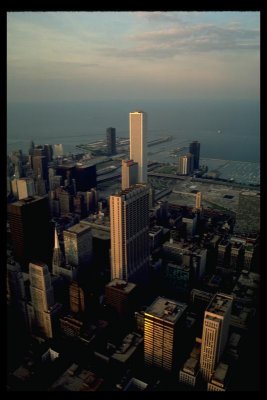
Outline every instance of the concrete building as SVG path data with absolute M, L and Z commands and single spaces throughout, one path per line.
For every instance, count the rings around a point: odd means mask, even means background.
M 105 303 L 113 308 L 116 312 L 119 317 L 123 317 L 130 316 L 130 314 L 134 312 L 134 310 L 136 303 L 136 286 L 134 283 L 126 282 L 122 280 L 118 279 L 114 279 L 105 286 Z
M 228 337 L 231 312 L 232 309 L 233 297 L 228 295 L 217 293 L 212 299 L 204 314 L 201 351 L 200 362 L 200 368 L 203 379 L 208 382 L 220 360 L 222 354 L 224 350 Z
M 130 159 L 138 164 L 138 183 L 147 183 L 147 113 L 141 111 L 130 112 L 129 117 L 130 141 Z
M 193 169 L 199 169 L 200 150 L 200 143 L 198 141 L 194 141 L 190 143 L 189 147 L 189 151 L 194 157 Z
M 117 278 L 127 281 L 134 281 L 144 277 L 148 268 L 149 258 L 149 189 L 144 184 L 137 184 L 128 189 L 122 191 L 117 194 L 110 197 L 110 221 L 111 243 L 111 260 L 112 264 L 111 279 Z
M 185 316 L 186 304 L 171 300 L 159 296 L 145 311 L 144 316 L 144 361 L 147 366 L 155 366 L 167 371 L 171 371 L 174 365 L 174 359 L 176 349 L 177 331 L 178 326 Z
M 190 238 L 192 238 L 196 233 L 197 219 L 197 215 L 193 213 L 192 214 L 185 217 L 182 217 L 182 222 L 186 223 L 186 235 L 187 239 Z
M 63 156 L 64 152 L 63 149 L 63 145 L 61 144 L 54 144 L 54 157 L 57 158 L 55 157 L 59 157 Z
M 223 237 L 218 245 L 217 264 L 218 267 L 223 268 L 229 268 L 230 259 L 231 249 L 231 244 L 229 240 L 224 238 Z
M 124 190 L 137 183 L 138 183 L 138 163 L 133 161 L 134 160 L 122 160 L 122 170 L 121 168 L 122 174 L 122 190 Z
M 53 318 L 57 315 L 61 308 L 59 304 L 54 304 L 54 295 L 53 288 L 51 284 L 51 279 L 49 271 L 47 265 L 40 263 L 29 263 L 29 272 L 31 297 L 31 301 L 33 306 L 35 318 L 35 323 L 41 330 L 44 335 L 49 338 L 53 338 Z
M 48 179 L 48 161 L 46 156 L 35 156 L 35 154 L 32 158 L 32 164 L 33 170 L 35 177 L 36 177 L 40 176 L 43 180 L 47 181 Z
M 116 129 L 111 127 L 110 127 L 106 129 L 107 147 L 107 153 L 110 155 L 115 155 L 116 153 Z
M 199 190 L 199 192 L 197 192 L 195 200 L 196 200 L 195 203 L 195 207 L 197 210 L 201 210 L 202 208 L 202 194 Z
M 21 178 L 17 180 L 18 199 L 21 200 L 31 196 L 33 196 L 35 195 L 35 191 L 34 180 L 31 178 Z
M 102 385 L 104 381 L 102 378 L 100 378 L 94 373 L 81 367 L 76 364 L 72 364 L 53 384 L 49 390 L 49 391 L 78 392 L 95 392 L 99 390 Z
M 193 170 L 194 160 L 194 156 L 190 153 L 186 153 L 188 154 L 183 155 L 178 158 L 179 169 L 179 173 L 182 175 L 190 175 Z
M 64 245 L 66 262 L 71 265 L 75 267 L 84 266 L 88 266 L 90 263 L 92 255 L 92 237 L 91 228 L 86 224 L 78 223 L 63 231 Z
M 184 384 L 185 384 L 194 388 L 197 386 L 199 380 L 200 374 L 200 368 L 199 364 L 200 354 L 201 345 L 200 343 L 196 341 L 195 345 L 192 350 L 190 354 L 190 356 L 183 365 L 179 372 L 179 381 Z

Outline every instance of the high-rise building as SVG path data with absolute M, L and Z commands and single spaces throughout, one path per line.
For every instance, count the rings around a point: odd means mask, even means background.
M 198 141 L 194 141 L 192 142 L 191 142 L 189 147 L 189 151 L 194 157 L 193 169 L 199 169 L 199 165 L 200 151 L 200 143 Z
M 138 163 L 133 161 L 134 160 L 122 160 L 122 170 L 121 168 L 122 174 L 122 190 L 124 190 L 137 183 L 138 183 Z
M 143 183 L 147 182 L 147 114 L 142 111 L 136 111 L 130 113 L 129 117 L 130 139 L 130 159 L 138 163 L 138 183 Z
M 91 228 L 86 224 L 78 223 L 63 231 L 64 242 L 65 254 L 66 262 L 71 265 L 75 267 L 84 266 L 88 266 L 90 263 L 92 255 L 92 237 Z
M 194 156 L 190 153 L 189 153 L 179 157 L 178 161 L 179 165 L 179 173 L 183 175 L 187 175 L 191 173 L 193 170 Z
M 105 286 L 105 303 L 112 307 L 117 313 L 118 317 L 124 317 L 128 316 L 133 313 L 136 305 L 136 286 L 134 283 L 126 282 L 122 280 L 118 279 L 114 279 Z
M 54 156 L 57 157 L 63 156 L 64 152 L 63 149 L 63 145 L 61 144 L 54 144 Z
M 31 296 L 31 300 L 34 311 L 35 320 L 35 324 L 39 327 L 44 335 L 49 338 L 53 338 L 53 322 L 55 315 L 59 313 L 61 306 L 60 304 L 54 302 L 54 295 L 53 288 L 51 284 L 51 279 L 49 271 L 47 265 L 39 262 L 37 263 L 29 263 L 29 272 Z
M 51 144 L 45 144 L 44 147 L 44 154 L 47 158 L 49 163 L 50 162 L 51 162 L 53 158 L 53 148 Z
M 51 262 L 53 246 L 53 233 L 49 221 L 49 210 L 48 199 L 45 197 L 34 196 L 9 204 L 8 205 L 8 218 L 10 225 L 11 236 L 15 260 L 19 262 L 24 270 L 28 270 L 29 261 L 40 260 L 46 263 L 50 264 Z
M 70 304 L 70 311 L 76 314 L 83 313 L 85 309 L 85 305 L 84 292 L 82 288 L 80 287 L 76 281 L 74 281 L 70 284 L 69 288 Z
M 228 295 L 217 293 L 212 299 L 205 312 L 204 316 L 202 337 L 202 341 L 200 361 L 200 371 L 205 381 L 209 381 L 219 362 L 227 341 L 229 330 L 229 326 L 233 301 L 233 297 Z
M 74 172 L 74 176 L 76 183 L 76 187 L 77 191 L 87 191 L 91 189 L 96 187 L 96 165 L 82 165 L 76 164 Z
M 149 190 L 145 184 L 137 184 L 110 197 L 110 221 L 111 243 L 111 260 L 112 264 L 111 275 L 111 280 L 117 278 L 125 281 L 138 279 L 138 276 L 148 268 L 149 258 Z
M 201 210 L 202 206 L 202 194 L 199 190 L 199 192 L 197 192 L 195 200 L 196 200 L 195 204 L 195 208 L 198 210 Z
M 244 191 L 239 193 L 239 197 L 238 210 L 236 218 L 236 223 L 234 228 L 234 232 L 243 233 L 254 233 L 259 232 L 260 228 L 260 203 L 261 197 L 259 192 L 251 191 Z
M 108 154 L 112 155 L 116 154 L 116 129 L 111 127 L 110 127 L 106 129 L 107 146 L 107 150 Z
M 48 180 L 48 160 L 46 156 L 35 156 L 35 154 L 32 158 L 32 164 L 35 177 L 41 176 L 39 177 L 43 178 L 41 179 Z
M 31 178 L 21 178 L 17 180 L 17 182 L 18 196 L 19 200 L 26 198 L 30 196 L 34 196 L 35 194 L 34 180 Z
M 185 316 L 185 311 L 188 305 L 176 301 L 161 297 L 159 297 L 145 310 L 144 317 L 144 358 L 146 366 L 155 366 L 171 372 L 174 365 L 174 358 L 176 354 L 177 335 L 178 327 Z

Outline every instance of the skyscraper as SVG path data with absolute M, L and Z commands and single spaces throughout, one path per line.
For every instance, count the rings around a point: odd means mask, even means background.
M 146 310 L 144 314 L 144 356 L 145 364 L 149 366 L 155 366 L 171 372 L 173 367 L 177 335 L 177 328 L 179 323 L 185 316 L 186 304 L 171 300 L 159 296 Z
M 137 184 L 110 197 L 110 221 L 111 243 L 111 261 L 112 265 L 111 274 L 111 280 L 116 278 L 121 279 L 126 281 L 131 280 L 135 281 L 142 272 L 148 267 L 149 259 L 149 190 L 146 185 L 141 184 Z
M 183 175 L 187 175 L 191 173 L 193 170 L 194 156 L 190 153 L 178 157 L 180 158 L 178 159 L 179 165 L 179 173 Z
M 54 305 L 54 295 L 53 288 L 51 284 L 51 279 L 49 271 L 47 265 L 37 262 L 39 263 L 29 263 L 29 273 L 31 288 L 31 299 L 34 310 L 35 318 L 35 322 L 42 331 L 46 337 L 53 337 L 52 327 L 51 310 Z
M 201 350 L 200 365 L 201 374 L 205 381 L 209 381 L 219 362 L 225 347 L 228 336 L 230 319 L 233 300 L 233 297 L 228 295 L 217 293 L 212 299 L 206 310 L 204 315 Z
M 124 190 L 137 183 L 138 181 L 138 164 L 132 160 L 122 160 L 122 190 Z
M 32 158 L 32 161 L 33 169 L 35 177 L 40 176 L 41 176 L 42 179 L 47 180 L 48 180 L 48 160 L 46 156 L 35 156 L 35 154 Z
M 110 127 L 106 129 L 107 146 L 107 150 L 108 154 L 112 155 L 116 154 L 116 129 L 111 127 Z
M 252 191 L 243 191 L 239 193 L 238 211 L 236 217 L 236 223 L 234 228 L 234 232 L 243 233 L 259 232 L 260 228 L 260 205 L 261 197 L 260 192 Z
M 34 182 L 32 178 L 21 178 L 17 180 L 17 184 L 18 196 L 19 200 L 26 198 L 30 196 L 34 196 L 35 195 L 35 191 Z
M 193 169 L 199 169 L 199 165 L 200 151 L 200 143 L 197 141 L 193 141 L 192 143 L 191 141 L 189 148 L 189 152 L 194 156 L 194 160 Z
M 66 262 L 75 267 L 84 266 L 88 266 L 90 262 L 92 254 L 92 239 L 91 228 L 86 224 L 79 223 L 63 231 L 64 243 Z
M 130 139 L 130 157 L 133 161 L 138 163 L 138 182 L 143 183 L 147 182 L 147 114 L 142 111 L 136 111 L 130 113 L 129 117 Z
M 10 225 L 11 236 L 15 260 L 19 262 L 24 270 L 28 270 L 29 261 L 38 260 L 51 264 L 53 245 L 53 235 L 49 221 L 49 210 L 48 199 L 45 197 L 34 196 L 36 197 L 29 197 L 10 204 L 8 204 L 8 218 Z

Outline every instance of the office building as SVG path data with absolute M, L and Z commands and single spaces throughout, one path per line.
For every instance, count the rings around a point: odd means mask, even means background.
M 8 204 L 8 218 L 10 225 L 11 237 L 15 260 L 18 261 L 24 270 L 28 270 L 29 261 L 39 260 L 49 264 L 50 265 L 52 256 L 53 244 L 53 232 L 49 223 L 49 211 L 48 198 L 36 196 L 34 197 L 29 197 L 10 204 Z
M 138 163 L 133 161 L 134 160 L 122 160 L 122 169 L 121 167 L 122 175 L 122 190 L 124 190 L 137 183 L 138 183 Z
M 197 386 L 199 379 L 199 368 L 200 350 L 201 346 L 199 342 L 196 341 L 195 345 L 193 349 L 190 354 L 190 356 L 183 365 L 179 372 L 179 381 L 184 384 L 188 386 L 195 387 Z
M 85 165 L 77 163 L 74 170 L 74 177 L 76 184 L 76 190 L 85 192 L 93 188 L 95 188 L 97 183 L 96 178 L 96 166 L 95 164 L 91 165 Z
M 201 192 L 197 192 L 195 200 L 196 200 L 195 205 L 195 207 L 197 210 L 201 210 L 202 208 L 202 194 Z
M 65 254 L 66 262 L 71 265 L 75 267 L 84 266 L 88 266 L 90 263 L 92 255 L 92 237 L 91 228 L 86 224 L 78 223 L 63 231 L 64 242 Z
M 217 264 L 218 267 L 223 268 L 229 268 L 230 259 L 231 251 L 231 244 L 229 240 L 224 238 L 222 238 L 218 245 Z
M 220 360 L 226 344 L 228 337 L 230 320 L 233 300 L 233 296 L 217 293 L 212 299 L 205 312 L 204 316 L 202 337 L 202 341 L 200 361 L 200 368 L 203 379 L 208 383 Z
M 54 154 L 55 158 L 58 157 L 59 157 L 63 156 L 64 152 L 63 149 L 63 145 L 61 144 L 54 144 Z
M 196 234 L 197 220 L 197 214 L 191 213 L 186 216 L 182 217 L 182 222 L 186 224 L 186 237 L 187 239 L 191 238 Z
M 191 141 L 189 148 L 189 152 L 194 156 L 193 161 L 194 159 L 193 165 L 193 169 L 199 169 L 200 150 L 200 143 L 197 141 L 193 141 L 192 143 Z
M 53 149 L 52 145 L 48 144 L 45 144 L 44 147 L 44 154 L 47 158 L 48 162 L 51 162 L 53 158 Z
M 250 233 L 258 233 L 260 230 L 260 206 L 261 196 L 259 192 L 249 191 L 244 191 L 239 193 L 239 197 L 238 210 L 236 218 L 236 223 L 234 227 L 234 232 L 243 233 L 241 234 Z
M 57 197 L 59 201 L 60 213 L 61 216 L 64 216 L 64 214 L 67 214 L 73 211 L 73 197 L 68 189 L 63 187 L 58 187 L 55 191 Z
M 105 286 L 105 303 L 114 309 L 119 317 L 128 317 L 133 314 L 137 299 L 136 298 L 136 284 L 128 282 L 118 279 L 114 279 Z
M 74 281 L 70 284 L 69 289 L 70 307 L 70 311 L 76 314 L 84 313 L 85 308 L 84 290 L 80 287 L 76 281 Z
M 178 158 L 179 169 L 179 173 L 182 175 L 190 175 L 193 170 L 194 160 L 194 156 L 190 153 L 183 155 Z
M 111 259 L 112 265 L 111 276 L 111 280 L 116 278 L 128 281 L 133 281 L 146 275 L 149 261 L 149 189 L 144 184 L 137 184 L 110 197 L 110 221 L 111 243 Z
M 46 156 L 38 156 L 34 155 L 32 158 L 32 166 L 34 174 L 35 178 L 36 177 L 40 176 L 43 180 L 47 181 L 48 179 L 48 160 Z
M 172 295 L 189 295 L 191 290 L 194 276 L 193 269 L 190 267 L 183 265 L 179 265 L 171 263 L 168 263 L 165 272 L 165 276 L 168 292 L 171 291 Z
M 34 180 L 31 178 L 21 178 L 17 180 L 18 199 L 21 200 L 31 196 L 34 196 L 35 194 Z
M 49 271 L 47 265 L 39 262 L 37 263 L 29 263 L 29 272 L 31 297 L 31 301 L 34 311 L 34 323 L 41 331 L 44 336 L 49 338 L 53 338 L 53 327 L 55 318 L 59 313 L 61 308 L 60 304 L 54 302 L 54 295 L 53 288 L 51 284 L 51 279 Z
M 167 371 L 171 371 L 174 365 L 174 358 L 177 357 L 176 350 L 177 335 L 178 327 L 185 316 L 186 304 L 171 300 L 159 296 L 145 311 L 144 316 L 144 358 L 146 366 L 155 366 Z
M 136 111 L 130 113 L 129 117 L 130 139 L 130 159 L 138 164 L 138 183 L 143 183 L 147 182 L 147 114 L 142 111 Z
M 110 155 L 115 155 L 116 153 L 116 129 L 111 127 L 110 127 L 106 129 L 107 148 L 107 153 Z

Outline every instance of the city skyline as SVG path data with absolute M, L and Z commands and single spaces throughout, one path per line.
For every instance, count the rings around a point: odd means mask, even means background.
M 7 12 L 7 84 L 8 102 L 28 102 L 81 100 L 135 99 L 139 98 L 150 99 L 161 97 L 163 99 L 199 99 L 203 97 L 213 99 L 259 99 L 260 73 L 260 13 L 239 11 L 199 12 L 172 12 Z

